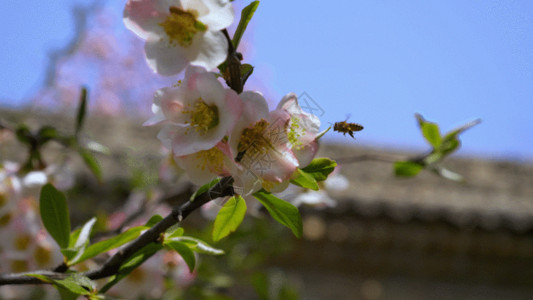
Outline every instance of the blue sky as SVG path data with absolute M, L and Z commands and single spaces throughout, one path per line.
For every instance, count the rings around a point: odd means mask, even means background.
M 357 141 L 331 134 L 332 139 L 360 144 L 425 149 L 413 115 L 417 111 L 430 120 L 437 121 L 445 131 L 477 118 L 484 122 L 464 134 L 461 154 L 500 158 L 533 158 L 533 128 L 530 115 L 533 110 L 533 1 L 411 1 L 338 1 L 329 6 L 320 1 L 262 1 L 246 37 L 254 48 L 245 59 L 257 68 L 255 75 L 278 101 L 286 92 L 307 93 L 325 112 L 321 118 L 324 124 L 345 120 L 361 123 L 366 129 L 358 135 Z M 66 42 L 72 33 L 71 0 L 44 1 L 0 1 L 0 33 L 4 40 L 0 49 L 0 103 L 14 104 L 22 102 L 38 89 L 46 62 L 46 52 Z M 119 10 L 125 1 L 108 1 Z

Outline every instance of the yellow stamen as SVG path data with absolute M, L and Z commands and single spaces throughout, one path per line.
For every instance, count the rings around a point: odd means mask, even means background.
M 219 121 L 218 113 L 218 109 L 216 105 L 209 105 L 200 98 L 195 101 L 193 105 L 188 104 L 182 113 L 190 115 L 190 120 L 184 123 L 189 124 L 193 128 L 201 135 L 205 135 L 209 129 L 213 128 L 218 125 Z M 189 131 L 187 129 L 186 133 Z
M 20 250 L 24 250 L 28 248 L 32 239 L 29 235 L 19 235 L 21 236 L 17 236 L 14 242 L 15 249 Z
M 183 47 L 187 47 L 191 45 L 194 37 L 197 32 L 204 32 L 208 29 L 206 25 L 196 19 L 197 15 L 196 11 L 185 11 L 180 8 L 173 6 L 169 7 L 170 14 L 163 22 L 158 24 L 162 27 L 169 38 L 171 47 L 177 44 Z
M 37 246 L 34 253 L 35 260 L 38 266 L 40 267 L 44 267 L 48 265 L 51 261 L 52 257 L 50 249 L 47 248 L 42 246 Z
M 222 173 L 224 169 L 224 156 L 223 152 L 219 149 L 215 147 L 207 150 L 200 151 L 196 153 L 196 157 L 200 163 L 196 167 L 203 170 L 207 169 L 213 173 L 218 174 Z
M 291 122 L 288 133 L 288 139 L 294 149 L 299 150 L 303 149 L 303 144 L 299 139 L 305 132 L 305 128 L 303 128 L 300 124 L 300 119 L 295 116 L 291 116 Z
M 249 128 L 245 128 L 242 133 L 240 139 L 237 149 L 239 153 L 246 151 L 258 151 L 261 153 L 265 153 L 267 148 L 272 148 L 270 139 L 265 134 L 266 129 L 268 128 L 269 124 L 266 120 L 262 119 L 255 123 L 253 127 Z
M 14 272 L 23 272 L 28 270 L 28 263 L 24 260 L 12 260 L 11 263 L 11 270 Z

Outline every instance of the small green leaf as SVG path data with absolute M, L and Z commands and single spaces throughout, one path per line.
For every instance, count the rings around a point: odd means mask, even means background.
M 146 222 L 145 226 L 148 227 L 152 227 L 158 223 L 162 220 L 163 220 L 163 217 L 161 215 L 157 214 L 155 215 L 154 215 Z
M 29 128 L 26 124 L 19 124 L 16 128 L 15 132 L 18 141 L 25 144 L 31 144 L 32 140 L 33 140 L 33 136 Z
M 438 150 L 442 155 L 443 156 L 447 156 L 454 152 L 459 148 L 460 144 L 460 142 L 458 138 L 456 137 L 452 138 L 449 138 L 444 141 L 441 146 Z
M 125 277 L 135 269 L 156 253 L 164 247 L 161 244 L 151 243 L 141 249 L 131 256 L 126 262 L 122 264 L 117 275 L 111 276 L 109 281 L 100 289 L 99 293 L 105 293 L 113 286 Z
M 394 171 L 396 176 L 403 177 L 409 177 L 416 176 L 424 167 L 424 166 L 418 163 L 409 161 L 398 161 L 394 163 Z
M 73 274 L 63 279 L 54 279 L 42 274 L 27 274 L 27 276 L 38 278 L 44 282 L 51 283 L 58 287 L 66 290 L 73 294 L 80 295 L 87 295 L 91 294 L 94 290 L 96 286 L 94 282 L 87 277 L 79 274 Z
M 100 254 L 121 246 L 126 243 L 138 237 L 143 230 L 149 229 L 149 227 L 143 226 L 139 226 L 137 227 L 133 227 L 122 233 L 109 239 L 90 245 L 79 258 L 70 262 L 69 261 L 69 265 L 74 265 Z
M 73 261 L 77 259 L 77 257 L 82 255 L 89 242 L 90 235 L 93 227 L 97 220 L 94 216 L 87 222 L 83 226 L 83 227 L 74 231 L 70 235 L 69 249 L 62 249 L 61 251 L 68 261 Z
M 464 125 L 449 132 L 444 136 L 443 141 L 452 140 L 452 139 L 456 139 L 458 135 L 469 129 L 478 124 L 481 123 L 481 119 L 477 119 L 475 120 L 470 122 Z
M 305 188 L 311 189 L 316 191 L 320 190 L 317 182 L 313 176 L 298 168 L 297 168 L 295 172 L 293 173 L 292 178 L 290 181 L 292 184 Z
M 259 4 L 259 1 L 253 1 L 241 11 L 241 17 L 233 38 L 232 42 L 234 46 L 235 49 L 237 49 L 241 39 L 244 33 L 249 22 L 253 16 Z
M 166 238 L 170 239 L 183 236 L 184 233 L 184 229 L 181 227 L 176 227 L 172 229 L 172 226 L 169 231 L 168 229 L 166 233 Z
M 212 255 L 220 255 L 224 254 L 224 251 L 220 249 L 215 248 L 211 246 L 205 242 L 201 240 L 187 236 L 184 236 L 180 237 L 169 237 L 169 240 L 182 242 L 188 245 L 189 248 L 194 251 L 198 253 Z
M 194 269 L 196 263 L 196 259 L 194 254 L 190 248 L 184 243 L 183 243 L 176 241 L 169 241 L 165 243 L 165 247 L 166 246 L 174 250 L 180 254 L 180 255 L 187 264 L 191 273 L 195 270 Z
M 100 166 L 98 162 L 91 152 L 87 150 L 80 147 L 79 149 L 78 147 L 78 152 L 81 157 L 86 165 L 99 181 L 103 180 L 102 179 L 102 174 Z
M 254 68 L 252 65 L 248 64 L 242 64 L 240 68 L 241 74 L 241 79 L 242 85 L 246 85 L 245 84 L 247 80 L 252 74 L 254 70 Z
M 58 133 L 56 129 L 54 127 L 48 126 L 43 126 L 39 131 L 37 134 L 37 137 L 39 141 L 39 144 L 42 145 L 51 140 L 58 137 Z
M 330 125 L 329 127 L 321 132 L 319 132 L 315 138 L 316 142 L 317 141 L 323 136 L 330 130 L 331 130 L 332 127 Z
M 197 197 L 208 191 L 211 188 L 220 182 L 221 178 L 215 178 L 210 182 L 201 186 L 190 198 L 190 200 L 191 202 L 195 200 L 196 198 Z
M 92 231 L 92 229 L 97 220 L 95 216 L 88 221 L 84 224 L 78 236 L 74 246 L 75 247 L 77 248 L 85 246 L 89 243 L 89 239 Z
M 420 114 L 416 114 L 415 117 L 417 118 L 419 125 L 420 128 L 424 137 L 428 143 L 436 149 L 440 147 L 442 140 L 439 127 L 436 123 L 429 122 L 424 119 Z
M 68 209 L 65 195 L 59 191 L 51 184 L 47 184 L 41 189 L 40 200 L 40 212 L 43 224 L 46 229 L 58 244 L 62 248 L 68 248 L 69 244 L 70 234 L 71 229 Z
M 79 103 L 76 120 L 75 131 L 75 135 L 78 135 L 81 130 L 82 129 L 86 113 L 87 97 L 87 90 L 84 86 L 81 90 L 80 98 Z
M 269 290 L 270 286 L 269 280 L 268 276 L 265 273 L 260 272 L 253 274 L 251 277 L 251 282 L 260 300 L 266 300 L 271 299 L 271 295 Z
M 240 195 L 236 195 L 228 200 L 220 210 L 217 215 L 215 220 L 212 235 L 213 241 L 218 241 L 228 235 L 232 232 L 236 230 L 243 220 L 247 209 L 246 202 Z
M 278 198 L 273 195 L 262 190 L 253 194 L 256 199 L 263 204 L 273 218 L 281 224 L 291 229 L 294 235 L 299 238 L 302 236 L 303 229 L 301 216 L 298 210 L 295 206 L 288 202 Z
M 337 165 L 335 161 L 328 158 L 314 158 L 309 165 L 301 169 L 303 171 L 307 173 L 313 177 L 317 181 L 321 181 L 326 180 L 329 174 L 334 170 Z
M 433 166 L 431 169 L 433 172 L 444 178 L 452 181 L 461 182 L 465 182 L 465 180 L 463 176 L 459 174 L 440 166 Z

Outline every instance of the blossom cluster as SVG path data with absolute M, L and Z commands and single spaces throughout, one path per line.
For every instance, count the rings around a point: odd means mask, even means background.
M 234 16 L 230 1 L 208 0 L 194 1 L 130 0 L 126 5 L 124 16 L 125 25 L 137 35 L 146 40 L 145 49 L 147 62 L 154 71 L 162 75 L 174 75 L 185 69 L 185 77 L 175 86 L 163 88 L 155 93 L 152 109 L 154 116 L 144 124 L 149 125 L 162 124 L 158 137 L 165 147 L 171 150 L 178 165 L 184 169 L 194 183 L 205 184 L 219 176 L 231 176 L 235 179 L 234 187 L 237 193 L 248 196 L 262 189 L 272 192 L 278 192 L 284 190 L 298 167 L 304 167 L 310 163 L 318 148 L 317 138 L 320 125 L 318 117 L 302 110 L 295 95 L 291 93 L 283 97 L 276 109 L 269 111 L 266 99 L 258 91 L 245 91 L 239 94 L 223 85 L 212 70 L 224 62 L 228 56 L 229 39 L 221 31 L 233 22 Z
M 18 272 L 27 271 L 37 268 L 47 268 L 55 266 L 61 263 L 61 256 L 56 245 L 41 225 L 37 211 L 37 190 L 48 181 L 54 180 L 50 169 L 43 171 L 34 171 L 22 176 L 18 175 L 19 167 L 16 163 L 6 161 L 0 168 L 0 237 L 2 243 L 0 247 L 0 268 L 4 271 Z
M 267 101 L 259 92 L 247 91 L 239 94 L 228 88 L 224 88 L 214 74 L 200 67 L 189 66 L 179 86 L 163 88 L 156 92 L 153 107 L 154 116 L 144 124 L 150 125 L 159 124 L 163 125 L 158 137 L 167 148 L 172 150 L 177 164 L 186 171 L 192 181 L 197 184 L 205 184 L 219 176 L 233 176 L 237 192 L 242 195 L 249 195 L 263 188 L 268 191 L 277 192 L 286 188 L 292 175 L 298 167 L 305 167 L 312 159 L 319 147 L 316 138 L 319 132 L 320 122 L 317 117 L 302 110 L 295 95 L 291 93 L 283 97 L 276 109 L 269 112 Z

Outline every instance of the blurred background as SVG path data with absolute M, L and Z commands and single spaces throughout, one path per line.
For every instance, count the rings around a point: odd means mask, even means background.
M 288 299 L 356 299 L 529 299 L 533 292 L 533 135 L 530 114 L 533 110 L 533 2 L 461 1 L 342 1 L 331 4 L 298 1 L 280 2 L 262 1 L 238 49 L 256 70 L 245 88 L 263 92 L 273 108 L 288 91 L 300 95 L 310 109 L 321 118 L 323 130 L 335 122 L 346 120 L 363 124 L 366 128 L 353 139 L 331 132 L 326 135 L 321 155 L 346 161 L 338 173 L 351 182 L 347 187 L 327 190 L 335 204 L 303 208 L 305 237 L 298 241 L 267 219 L 248 220 L 240 233 L 217 246 L 228 251 L 228 257 L 206 258 L 190 291 L 211 289 L 235 298 Z M 67 129 L 77 107 L 81 85 L 88 87 L 90 112 L 86 134 L 110 148 L 115 155 L 99 157 L 109 186 L 107 191 L 79 170 L 83 183 L 72 191 L 73 198 L 91 199 L 95 188 L 113 193 L 111 204 L 103 204 L 104 211 L 119 207 L 132 188 L 145 189 L 154 182 L 136 178 L 139 167 L 156 178 L 161 157 L 155 128 L 140 128 L 142 123 L 151 113 L 152 94 L 158 88 L 174 84 L 181 76 L 161 77 L 150 70 L 144 61 L 143 42 L 122 26 L 122 11 L 126 1 L 70 0 L 42 1 L 0 1 L 0 36 L 4 38 L 0 51 L 0 118 L 41 126 L 44 121 Z M 466 183 L 449 182 L 428 172 L 412 179 L 395 179 L 390 162 L 348 158 L 380 155 L 389 161 L 428 151 L 413 115 L 418 112 L 447 131 L 479 117 L 482 123 L 463 134 L 461 150 L 446 163 L 466 178 Z M 15 143 L 3 142 L 0 160 L 21 158 Z M 89 205 L 78 203 L 77 224 L 99 210 Z M 208 238 L 206 221 L 199 216 L 190 225 Z M 234 1 L 237 21 L 241 10 L 248 2 Z M 285 247 L 276 247 L 282 237 Z M 198 294 L 179 294 L 194 298 Z

